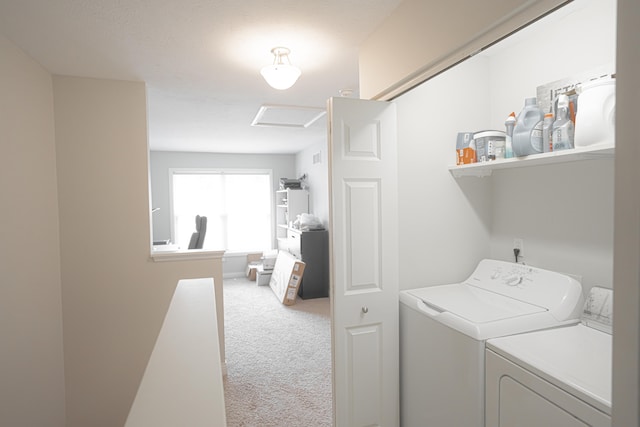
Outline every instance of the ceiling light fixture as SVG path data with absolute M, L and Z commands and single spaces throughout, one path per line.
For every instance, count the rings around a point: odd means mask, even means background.
M 276 47 L 271 50 L 274 56 L 274 64 L 263 67 L 261 71 L 262 75 L 269 85 L 278 90 L 285 90 L 293 86 L 301 74 L 301 70 L 290 63 L 289 56 L 290 50 L 285 47 Z

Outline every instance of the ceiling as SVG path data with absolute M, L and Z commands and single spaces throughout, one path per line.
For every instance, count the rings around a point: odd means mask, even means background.
M 149 140 L 151 150 L 235 153 L 295 153 L 326 138 L 326 120 L 318 120 L 306 128 L 276 127 L 250 126 L 263 104 L 324 108 L 328 97 L 339 96 L 342 89 L 350 89 L 358 96 L 358 50 L 361 43 L 400 4 L 399 0 L 56 0 L 0 0 L 0 32 L 53 74 L 123 80 L 143 81 L 147 84 Z M 270 50 L 278 45 L 291 48 L 290 61 L 302 69 L 302 76 L 290 90 L 279 91 L 268 86 L 259 73 L 260 69 L 274 60 Z

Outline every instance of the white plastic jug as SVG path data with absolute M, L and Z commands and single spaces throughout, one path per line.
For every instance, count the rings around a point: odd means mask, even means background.
M 525 105 L 521 112 L 518 114 L 513 132 L 512 143 L 513 152 L 515 156 L 526 156 L 543 152 L 543 146 L 542 129 L 544 114 L 542 110 L 538 107 L 537 100 L 534 96 L 533 98 L 525 98 Z
M 581 147 L 604 143 L 614 143 L 615 119 L 615 79 L 602 79 L 588 83 L 584 85 L 578 98 L 578 110 L 576 115 L 575 132 L 575 137 L 574 141 L 575 147 Z

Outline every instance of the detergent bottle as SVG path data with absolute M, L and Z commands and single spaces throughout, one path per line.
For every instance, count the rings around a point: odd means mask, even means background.
M 525 98 L 525 105 L 521 112 L 517 116 L 512 139 L 512 147 L 515 156 L 526 156 L 543 152 L 543 143 L 542 130 L 544 115 L 543 111 L 537 106 L 537 98 Z

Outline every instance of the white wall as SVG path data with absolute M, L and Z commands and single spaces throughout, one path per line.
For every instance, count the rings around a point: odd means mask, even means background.
M 65 401 L 62 332 L 62 315 L 58 213 L 54 127 L 53 92 L 51 75 L 6 39 L 0 35 L 0 149 L 3 164 L 0 168 L 0 198 L 2 205 L 0 216 L 0 403 L 0 425 L 18 427 L 65 427 Z
M 319 218 L 326 227 L 328 227 L 329 216 L 328 167 L 328 161 L 327 140 L 323 142 L 315 144 L 304 150 L 296 154 L 295 158 L 296 162 L 296 178 L 306 174 L 309 194 L 309 212 Z M 319 153 L 320 163 L 313 164 L 313 156 Z
M 512 37 L 480 54 L 480 56 L 490 57 L 490 86 L 493 92 L 488 100 L 488 106 L 491 112 L 491 121 L 487 124 L 490 128 L 503 130 L 506 117 L 513 110 L 516 114 L 524 107 L 524 98 L 536 96 L 536 87 L 570 76 L 578 72 L 588 71 L 606 64 L 612 71 L 615 67 L 616 7 L 616 0 L 575 0 L 575 1 L 538 22 L 524 29 Z
M 208 260 L 181 261 L 156 263 L 150 259 L 151 236 L 145 83 L 56 76 L 53 80 L 55 119 L 56 152 L 58 171 L 58 201 L 60 209 L 61 265 L 63 295 L 64 349 L 68 427 L 112 427 L 124 424 L 175 288 L 181 278 L 222 277 L 220 265 Z
M 491 95 L 485 83 L 489 77 L 488 64 L 484 59 L 466 62 L 432 79 L 395 100 L 398 110 L 398 122 L 400 283 L 401 289 L 455 282 L 463 279 L 471 272 L 477 261 L 489 255 L 492 191 L 483 180 L 456 181 L 446 168 L 455 163 L 455 143 L 457 132 L 484 129 L 489 119 L 489 111 L 481 105 Z
M 595 284 L 612 286 L 613 202 L 613 159 L 588 161 L 583 163 L 497 171 L 491 178 L 452 178 L 446 167 L 455 163 L 455 138 L 457 132 L 504 128 L 504 120 L 511 111 L 520 111 L 526 96 L 535 96 L 538 86 L 614 60 L 615 44 L 615 0 L 578 0 L 570 14 L 563 10 L 563 19 L 545 27 L 543 37 L 528 29 L 534 39 L 507 42 L 508 47 L 496 48 L 494 53 L 478 55 L 397 98 L 399 120 L 401 289 L 456 281 L 465 277 L 481 257 L 511 260 L 514 236 L 525 240 L 525 262 L 541 267 L 581 275 L 587 288 Z M 570 33 L 573 45 L 556 57 L 548 54 Z M 578 44 L 581 39 L 591 43 L 587 49 Z
M 513 238 L 523 238 L 525 262 L 543 268 L 581 275 L 585 290 L 596 284 L 608 287 L 613 287 L 613 225 L 614 161 L 610 158 L 585 162 L 499 171 L 491 177 L 494 193 L 491 256 L 502 259 L 512 257 Z M 615 62 L 616 0 L 577 0 L 566 8 L 526 30 L 528 37 L 519 37 L 517 43 L 506 42 L 511 45 L 490 56 L 491 126 L 502 130 L 507 115 L 511 111 L 518 113 L 524 104 L 524 98 L 537 95 L 535 87 L 604 65 L 613 68 Z M 571 45 L 562 49 L 557 41 L 567 39 L 567 34 L 571 35 Z

